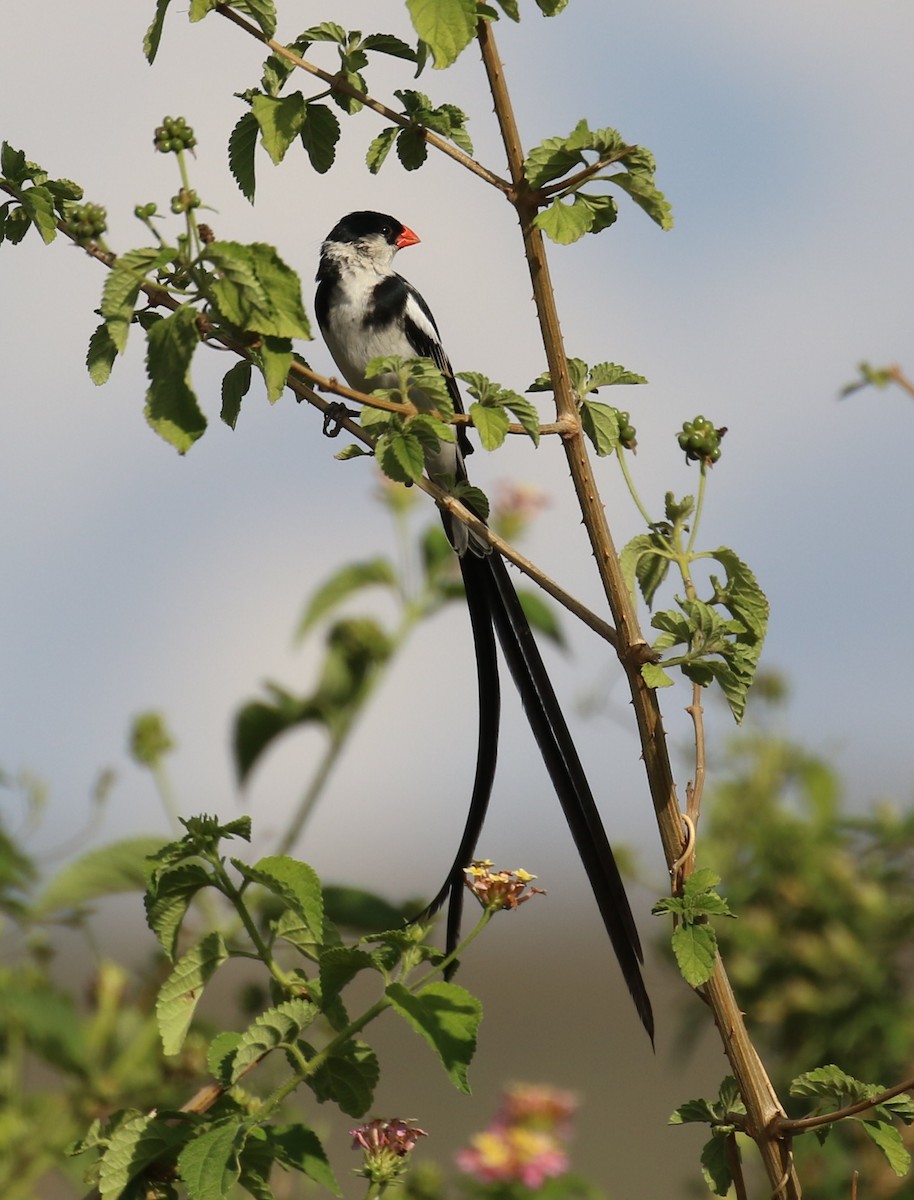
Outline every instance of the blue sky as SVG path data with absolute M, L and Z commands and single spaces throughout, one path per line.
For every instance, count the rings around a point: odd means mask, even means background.
M 911 342 L 913 130 L 909 62 L 914 10 L 886 0 L 728 5 L 706 0 L 619 5 L 573 0 L 562 19 L 499 26 L 499 43 L 527 143 L 570 130 L 582 115 L 652 149 L 677 222 L 665 235 L 622 197 L 620 222 L 608 233 L 550 253 L 569 352 L 592 361 L 615 360 L 647 376 L 651 385 L 624 394 L 640 437 L 634 471 L 647 503 L 658 513 L 664 491 L 690 492 L 697 483 L 675 446 L 674 431 L 699 410 L 730 429 L 710 491 L 703 543 L 731 545 L 753 568 L 773 603 L 765 665 L 787 674 L 794 692 L 785 725 L 841 768 L 855 804 L 911 797 L 911 644 L 904 615 L 911 598 L 909 461 L 914 407 L 900 392 L 835 399 L 860 359 L 914 364 Z M 0 766 L 39 773 L 50 785 L 50 819 L 38 841 L 50 847 L 82 828 L 96 771 L 111 764 L 119 771 L 105 836 L 165 828 L 150 786 L 124 756 L 129 716 L 150 706 L 165 709 L 179 744 L 172 770 L 186 811 L 253 812 L 262 845 L 294 806 L 313 746 L 306 736 L 281 747 L 239 800 L 226 750 L 231 712 L 268 677 L 306 689 L 315 651 L 292 646 L 291 633 L 307 591 L 342 560 L 375 554 L 390 536 L 365 463 L 336 464 L 315 416 L 286 396 L 273 408 L 252 392 L 234 433 L 218 423 L 218 381 L 226 362 L 202 360 L 194 375 L 211 430 L 183 460 L 144 425 L 142 352 L 134 344 L 105 389 L 95 389 L 82 367 L 103 271 L 61 241 L 45 248 L 33 237 L 0 251 L 0 324 L 4 369 L 4 461 L 0 479 L 2 591 Z M 497 194 L 442 159 L 411 175 L 392 159 L 374 179 L 359 164 L 380 123 L 369 113 L 346 125 L 337 170 L 317 178 L 299 156 L 277 169 L 260 156 L 257 205 L 251 209 L 229 179 L 223 147 L 242 106 L 230 94 L 257 82 L 259 47 L 218 19 L 190 27 L 175 8 L 155 68 L 145 65 L 140 42 L 153 6 L 100 0 L 92 10 L 48 0 L 36 43 L 35 5 L 7 12 L 0 56 L 1 135 L 56 174 L 75 178 L 108 210 L 114 249 L 140 243 L 133 205 L 155 198 L 164 211 L 176 184 L 170 160 L 152 153 L 152 129 L 166 112 L 186 115 L 199 136 L 194 181 L 220 237 L 273 242 L 302 276 L 307 303 L 321 239 L 342 212 L 366 206 L 393 212 L 424 239 L 397 262 L 431 302 L 454 363 L 522 390 L 544 367 L 513 215 Z M 304 853 L 323 874 L 388 885 L 399 848 L 359 834 L 393 804 L 410 822 L 410 892 L 436 885 L 459 821 L 472 767 L 411 761 L 412 747 L 453 719 L 472 743 L 473 681 L 469 663 L 440 685 L 442 660 L 470 648 L 463 618 L 456 610 L 419 633 L 367 719 L 314 824 Z M 664 878 L 619 671 L 591 634 L 572 630 L 570 657 L 549 656 L 567 702 L 596 689 L 608 695 L 606 716 L 576 723 L 614 835 L 635 844 L 658 891 Z M 509 706 L 497 802 L 483 852 L 520 861 L 550 883 L 573 859 L 517 706 Z M 595 608 L 601 600 L 557 448 L 516 442 L 496 457 L 471 462 L 479 483 L 536 480 L 554 500 L 523 549 Z M 479 159 L 503 169 L 479 66 L 471 51 L 451 74 L 428 71 L 417 86 L 468 109 Z M 350 26 L 406 32 L 397 6 L 337 3 L 332 18 Z M 639 529 L 610 460 L 597 473 L 619 544 Z M 666 699 L 668 733 L 677 747 L 686 741 L 685 691 Z M 385 64 L 369 78 L 381 98 L 410 83 Z M 332 367 L 318 342 L 303 349 L 318 370 Z M 391 717 L 412 736 L 402 752 L 390 738 Z

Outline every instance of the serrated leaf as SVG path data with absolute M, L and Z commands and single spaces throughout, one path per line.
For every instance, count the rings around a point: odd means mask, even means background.
M 385 993 L 398 1013 L 437 1053 L 451 1081 L 457 1089 L 469 1095 L 470 1090 L 467 1079 L 467 1069 L 475 1052 L 478 1029 L 482 1016 L 482 1007 L 477 998 L 463 988 L 451 983 L 431 983 L 414 995 L 398 982 L 389 985 Z
M 481 445 L 487 450 L 493 450 L 502 445 L 507 435 L 509 424 L 509 418 L 503 408 L 488 406 L 475 402 L 470 405 L 469 414 L 479 435 Z
M 293 360 L 292 341 L 286 337 L 276 337 L 265 334 L 257 351 L 266 388 L 268 401 L 273 404 L 280 398 L 287 384 L 289 371 Z
M 261 131 L 261 143 L 275 164 L 280 164 L 292 142 L 296 139 L 302 130 L 306 117 L 306 103 L 301 91 L 281 97 L 275 97 L 258 94 L 251 98 L 251 111 Z
M 217 6 L 220 0 L 190 0 L 189 13 L 189 19 L 193 24 L 205 18 L 205 16 Z
M 419 38 L 431 48 L 435 69 L 442 69 L 451 65 L 474 38 L 476 25 L 476 0 L 407 0 L 407 7 L 415 30 Z
M 301 140 L 313 167 L 321 175 L 330 170 L 335 160 L 336 148 L 341 133 L 339 121 L 332 110 L 325 105 L 317 103 L 308 103 L 306 107 L 305 120 L 300 133 Z
M 596 391 L 600 387 L 607 386 L 637 384 L 644 384 L 648 382 L 646 378 L 625 368 L 618 364 L 610 362 L 604 362 L 595 365 L 590 369 L 587 382 L 588 390 Z
M 598 456 L 607 456 L 615 450 L 619 441 L 619 428 L 618 413 L 616 409 L 601 402 L 585 398 L 579 403 L 583 430 L 592 443 Z
M 622 172 L 608 176 L 608 181 L 622 188 L 664 232 L 670 230 L 673 226 L 672 208 L 663 193 L 657 188 L 652 175 L 642 172 Z
M 213 884 L 210 874 L 201 864 L 184 862 L 176 866 L 157 871 L 144 899 L 147 923 L 162 945 L 168 957 L 174 961 L 179 932 L 186 912 L 196 893 L 202 888 Z
M 148 857 L 162 847 L 162 837 L 138 836 L 104 846 L 88 852 L 69 864 L 48 882 L 31 910 L 34 916 L 41 917 L 68 908 L 77 908 L 98 897 L 130 891 L 144 891 L 153 869 Z
M 113 365 L 118 353 L 118 349 L 111 335 L 107 324 L 103 322 L 96 329 L 90 338 L 86 359 L 86 365 L 91 379 L 98 386 L 104 384 L 110 376 Z
M 694 987 L 700 986 L 708 981 L 713 973 L 716 958 L 717 942 L 716 935 L 712 927 L 706 924 L 681 924 L 674 929 L 672 937 L 672 946 L 680 972 L 687 983 Z
M 291 910 L 307 924 L 316 940 L 320 938 L 324 927 L 323 901 L 320 884 L 317 874 L 308 864 L 287 856 L 266 856 L 252 866 L 233 860 L 235 865 L 246 879 L 265 887 L 283 900 Z
M 582 202 L 579 196 L 575 196 L 570 204 L 558 196 L 548 207 L 538 212 L 533 223 L 543 231 L 550 239 L 558 244 L 567 245 L 578 240 L 591 229 L 593 222 L 593 213 L 586 203 Z
M 229 165 L 231 173 L 244 197 L 253 205 L 256 186 L 255 167 L 255 155 L 257 136 L 261 129 L 254 112 L 248 111 L 243 114 L 235 125 L 230 135 L 228 147 Z
M 887 1122 L 863 1120 L 859 1122 L 866 1133 L 876 1146 L 881 1150 L 893 1172 L 899 1177 L 905 1176 L 911 1168 L 911 1156 L 904 1144 L 900 1131 L 893 1125 Z
M 233 1031 L 226 1031 L 216 1035 L 211 1042 L 207 1051 L 207 1068 L 214 1078 L 223 1086 L 228 1087 L 231 1082 L 231 1073 L 233 1056 L 241 1037 L 240 1033 Z
M 135 305 L 147 274 L 152 270 L 167 263 L 172 255 L 170 251 L 157 248 L 142 248 L 126 252 L 119 256 L 106 278 L 103 288 L 100 313 L 106 322 L 111 339 L 120 353 L 124 352 Z
M 733 1181 L 728 1159 L 727 1142 L 731 1134 L 723 1134 L 711 1138 L 703 1147 L 700 1158 L 703 1174 L 709 1188 L 713 1194 L 723 1197 L 727 1196 Z
M 228 370 L 222 380 L 221 389 L 222 406 L 220 413 L 220 419 L 231 428 L 235 428 L 240 411 L 242 401 L 250 387 L 252 372 L 252 366 L 249 360 L 241 360 Z
M 332 1100 L 349 1116 L 359 1118 L 371 1108 L 380 1072 L 377 1059 L 370 1047 L 361 1042 L 353 1041 L 348 1043 L 336 1054 L 330 1056 L 310 1078 L 306 1080 L 320 1102 Z
M 408 127 L 401 129 L 396 139 L 396 146 L 398 158 L 405 169 L 409 171 L 418 169 L 425 163 L 428 153 L 428 145 L 421 129 L 414 127 Z
M 332 946 L 320 955 L 320 972 L 321 998 L 325 1004 L 336 995 L 362 970 L 377 970 L 377 965 L 369 953 L 357 947 L 347 946 Z
M 157 54 L 163 29 L 164 20 L 170 0 L 156 0 L 156 9 L 154 17 L 144 37 L 143 48 L 144 54 L 149 64 L 153 63 Z
M 178 1168 L 181 1180 L 187 1190 L 188 1200 L 223 1200 L 240 1175 L 239 1155 L 248 1134 L 247 1122 L 232 1118 L 212 1125 L 189 1141 L 178 1156 Z
M 172 1153 L 193 1134 L 189 1124 L 167 1124 L 164 1118 L 153 1115 L 139 1115 L 125 1120 L 114 1130 L 99 1166 L 98 1187 L 102 1200 L 118 1200 L 127 1187 L 146 1167 Z
M 712 1124 L 716 1119 L 716 1114 L 710 1102 L 705 1099 L 702 1098 L 685 1102 L 675 1110 L 669 1119 L 669 1124 L 702 1123 Z
M 58 232 L 57 225 L 57 215 L 52 194 L 45 186 L 34 186 L 21 192 L 20 200 L 32 223 L 38 231 L 44 242 L 48 244 L 56 238 Z
M 302 999 L 292 999 L 262 1013 L 239 1038 L 232 1065 L 232 1083 L 236 1082 L 250 1066 L 281 1045 L 290 1045 L 297 1041 L 303 1032 L 320 1014 L 319 1008 L 309 1001 Z
M 263 243 L 240 244 L 236 242 L 216 241 L 206 247 L 202 256 L 216 268 L 219 275 L 209 283 L 215 304 L 225 319 L 240 329 L 280 338 L 310 338 L 310 327 L 301 301 L 301 284 L 297 275 L 279 256 L 274 247 Z
M 377 174 L 383 164 L 395 142 L 399 131 L 398 126 L 390 126 L 381 131 L 370 143 L 366 156 L 366 164 L 371 174 Z
M 376 558 L 346 565 L 339 569 L 313 593 L 300 618 L 295 633 L 296 640 L 301 640 L 321 620 L 351 596 L 367 587 L 378 586 L 394 589 L 397 582 L 396 573 L 388 558 Z
M 271 39 L 275 35 L 277 21 L 276 10 L 274 0 L 243 0 L 243 9 L 253 17 L 260 27 L 266 38 Z
M 207 422 L 197 403 L 196 397 L 189 381 L 189 368 L 194 353 L 200 341 L 197 325 L 198 312 L 186 303 L 148 330 L 146 366 L 150 384 L 146 394 L 146 420 L 157 434 L 183 454 L 204 434 Z
M 219 932 L 211 932 L 177 961 L 170 975 L 160 989 L 156 1004 L 156 1017 L 164 1053 L 169 1056 L 178 1054 L 183 1044 L 197 1005 L 207 983 L 218 968 L 230 955 Z
M 419 439 L 401 429 L 392 429 L 389 433 L 383 434 L 378 440 L 375 447 L 375 454 L 384 473 L 394 480 L 403 483 L 414 483 L 422 477 L 424 469 L 424 454 L 422 445 Z
M 674 685 L 674 681 L 660 665 L 655 663 L 644 663 L 641 668 L 641 675 L 648 687 L 655 689 L 669 687 Z

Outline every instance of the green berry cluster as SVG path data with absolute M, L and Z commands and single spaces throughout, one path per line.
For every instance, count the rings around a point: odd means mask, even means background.
M 99 205 L 91 203 L 72 205 L 67 215 L 67 223 L 69 228 L 78 244 L 85 245 L 100 238 L 107 229 L 107 216 L 105 208 Z
M 157 204 L 154 202 L 150 202 L 144 205 L 137 205 L 134 210 L 134 215 L 141 220 L 148 220 L 157 213 Z
M 617 415 L 619 434 L 619 442 L 622 447 L 627 450 L 634 451 L 637 445 L 636 434 L 636 428 L 631 424 L 630 417 L 630 413 L 617 410 Z
M 201 201 L 196 191 L 191 189 L 181 189 L 180 192 L 171 198 L 171 213 L 178 214 L 200 207 Z
M 720 442 L 727 431 L 725 427 L 715 428 L 710 420 L 699 414 L 690 421 L 683 422 L 682 430 L 678 435 L 678 442 L 688 461 L 700 461 L 712 466 L 721 456 Z
M 183 117 L 173 118 L 166 115 L 161 125 L 156 128 L 154 138 L 155 149 L 163 153 L 177 153 L 183 150 L 192 149 L 196 144 L 195 135 Z

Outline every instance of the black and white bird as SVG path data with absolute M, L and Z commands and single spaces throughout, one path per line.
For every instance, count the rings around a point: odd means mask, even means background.
M 449 899 L 447 944 L 450 951 L 458 942 L 463 889 L 463 870 L 473 858 L 493 785 L 497 755 L 500 700 L 496 634 L 569 826 L 623 974 L 645 1028 L 653 1041 L 653 1015 L 641 973 L 642 949 L 625 890 L 595 802 L 566 723 L 503 558 L 445 512 L 445 531 L 459 558 L 475 644 L 480 715 L 476 770 L 468 819 L 448 879 L 427 910 L 432 913 Z M 417 234 L 391 216 L 370 211 L 352 212 L 337 223 L 322 245 L 315 305 L 317 321 L 333 359 L 350 386 L 360 391 L 394 384 L 394 379 L 366 379 L 367 362 L 378 356 L 423 357 L 432 360 L 445 377 L 456 412 L 464 412 L 461 396 L 431 311 L 420 293 L 392 268 L 397 251 L 420 242 Z M 425 458 L 428 477 L 448 490 L 466 479 L 464 456 L 472 450 L 463 425 L 455 442 L 443 442 Z M 418 390 L 410 397 L 419 408 L 433 406 Z

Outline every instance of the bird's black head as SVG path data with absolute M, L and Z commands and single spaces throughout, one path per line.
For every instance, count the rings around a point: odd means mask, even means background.
M 372 211 L 359 211 L 348 214 L 340 220 L 326 238 L 327 243 L 355 244 L 381 238 L 392 247 L 398 249 L 418 243 L 419 239 L 415 233 L 392 216 Z

